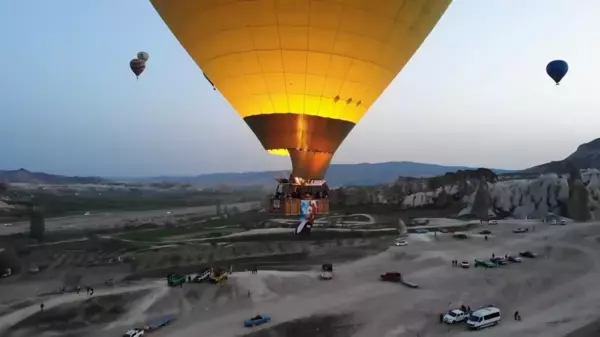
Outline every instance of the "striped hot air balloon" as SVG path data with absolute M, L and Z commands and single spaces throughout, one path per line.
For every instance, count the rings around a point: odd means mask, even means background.
M 294 177 L 322 180 L 338 147 L 421 45 L 450 4 L 451 0 L 179 0 L 149 0 L 163 20 L 189 54 L 214 85 L 242 117 L 268 152 L 291 156 Z
M 146 61 L 135 58 L 130 61 L 130 67 L 132 71 L 136 76 L 136 78 L 140 78 L 139 77 L 143 72 L 145 69 L 145 62 Z

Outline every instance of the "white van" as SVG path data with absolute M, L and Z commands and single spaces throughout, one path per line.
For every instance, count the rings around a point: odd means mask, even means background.
M 472 313 L 469 317 L 467 321 L 467 326 L 471 329 L 480 329 L 494 325 L 498 324 L 501 319 L 501 312 L 497 307 L 490 306 L 476 311 Z

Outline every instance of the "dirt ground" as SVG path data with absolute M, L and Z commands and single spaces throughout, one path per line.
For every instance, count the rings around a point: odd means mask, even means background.
M 86 336 L 115 336 L 158 315 L 176 312 L 178 321 L 152 334 L 159 337 L 223 336 L 282 337 L 310 336 L 397 337 L 471 336 L 475 334 L 488 337 L 518 336 L 523 337 L 597 337 L 599 315 L 597 309 L 600 293 L 597 289 L 600 255 L 600 223 L 596 222 L 554 226 L 533 222 L 511 222 L 506 220 L 495 226 L 486 226 L 492 233 L 487 241 L 480 235 L 474 235 L 465 240 L 457 240 L 445 234 L 409 234 L 407 246 L 391 247 L 383 252 L 346 263 L 335 263 L 334 280 L 319 281 L 319 261 L 300 271 L 266 270 L 266 265 L 256 274 L 244 271 L 234 272 L 226 283 L 220 285 L 200 284 L 187 284 L 180 288 L 167 288 L 162 281 L 140 281 L 128 288 L 118 287 L 99 291 L 98 297 L 143 290 L 148 291 L 141 297 L 132 301 L 107 323 L 98 319 L 78 330 Z M 476 332 L 466 331 L 463 325 L 451 326 L 439 323 L 437 315 L 462 304 L 475 308 L 487 304 L 494 304 L 502 310 L 503 319 L 499 325 Z M 451 259 L 472 261 L 476 258 L 485 259 L 493 255 L 516 254 L 524 249 L 538 253 L 538 258 L 493 269 L 452 267 Z M 29 305 L 25 303 L 0 317 L 0 333 L 12 326 L 23 327 L 24 322 L 40 325 L 40 319 L 34 320 L 40 304 L 36 303 Z M 74 294 L 50 296 L 46 301 L 48 313 L 70 306 L 76 301 L 84 311 L 84 301 Z M 379 273 L 398 270 L 408 280 L 419 284 L 420 289 L 410 289 L 399 284 L 385 283 L 378 280 Z M 261 312 L 272 317 L 272 323 L 257 328 L 243 328 L 243 320 Z M 52 331 L 48 329 L 36 332 L 38 336 L 67 335 L 70 331 Z M 511 233 L 516 227 L 530 227 L 530 232 L 522 234 Z M 512 321 L 512 313 L 519 310 L 523 321 Z M 5 336 L 16 337 L 14 328 Z M 471 231 L 477 233 L 483 229 L 478 228 Z

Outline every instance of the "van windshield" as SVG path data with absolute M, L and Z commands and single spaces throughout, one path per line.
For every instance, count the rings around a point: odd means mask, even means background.
M 478 322 L 482 320 L 482 317 L 473 315 L 472 314 L 469 318 L 469 321 Z

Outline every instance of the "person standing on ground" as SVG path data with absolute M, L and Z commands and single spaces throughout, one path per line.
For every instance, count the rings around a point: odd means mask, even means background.
M 521 319 L 519 312 L 520 311 L 515 311 L 514 316 L 514 320 L 518 321 L 522 320 Z
M 44 304 L 42 303 L 41 302 L 40 307 L 41 312 L 45 311 L 44 310 Z
M 444 314 L 442 313 L 439 314 L 440 323 L 443 323 Z
M 76 293 L 79 294 L 81 289 L 82 288 L 78 285 L 76 288 Z

